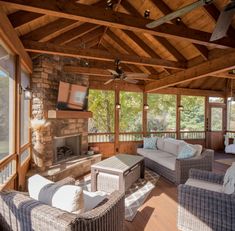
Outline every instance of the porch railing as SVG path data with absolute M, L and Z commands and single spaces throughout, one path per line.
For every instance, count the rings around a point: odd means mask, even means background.
M 124 133 L 120 133 L 119 136 L 119 141 L 123 142 L 128 141 L 142 141 L 143 139 L 143 134 L 142 132 L 138 133 L 140 132 L 128 132 Z
M 189 139 L 205 139 L 205 131 L 181 131 L 180 134 L 180 139 L 186 140 Z
M 109 142 L 114 142 L 114 138 L 115 134 L 113 133 L 89 133 L 88 136 L 88 143 L 94 143 Z
M 227 136 L 228 134 L 229 138 L 235 138 L 235 131 L 227 131 L 226 134 Z
M 9 156 L 4 159 L 0 164 L 0 189 L 13 178 L 16 174 L 16 165 L 17 155 L 15 154 L 10 156 Z

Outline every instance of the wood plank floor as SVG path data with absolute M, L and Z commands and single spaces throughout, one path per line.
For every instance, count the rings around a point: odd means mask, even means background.
M 145 203 L 140 207 L 138 212 L 133 222 L 125 222 L 125 231 L 174 231 L 178 230 L 176 225 L 177 219 L 177 187 L 162 177 L 161 177 L 158 182 L 156 187 L 151 193 Z M 229 166 L 215 162 L 214 163 L 214 172 L 224 173 Z M 235 157 L 235 155 L 231 155 L 222 153 L 215 153 L 215 160 L 224 158 L 228 158 Z

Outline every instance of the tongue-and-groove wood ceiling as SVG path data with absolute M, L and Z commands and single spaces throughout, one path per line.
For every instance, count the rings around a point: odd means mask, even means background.
M 113 59 L 119 58 L 123 61 L 122 66 L 127 72 L 148 73 L 150 80 L 145 82 L 146 90 L 149 91 L 175 85 L 181 88 L 224 90 L 228 84 L 229 79 L 235 78 L 235 76 L 227 74 L 229 69 L 235 68 L 235 54 L 233 50 L 235 46 L 235 19 L 230 27 L 226 38 L 210 43 L 209 38 L 220 12 L 229 1 L 225 0 L 215 0 L 212 4 L 197 9 L 181 17 L 181 22 L 173 20 L 167 24 L 162 25 L 153 30 L 148 30 L 145 26 L 146 22 L 158 18 L 195 1 L 196 0 L 112 0 L 113 8 L 107 9 L 107 0 L 82 0 L 78 1 L 68 0 L 50 0 L 44 1 L 40 0 L 16 0 L 0 1 L 0 5 L 10 21 L 13 28 L 32 58 L 39 53 L 49 53 L 82 58 L 88 61 L 89 67 L 66 67 L 67 71 L 92 74 L 91 79 L 105 81 L 109 78 L 105 69 L 114 69 Z M 146 20 L 143 16 L 146 9 L 150 10 L 150 18 Z M 229 62 L 225 61 L 229 58 Z

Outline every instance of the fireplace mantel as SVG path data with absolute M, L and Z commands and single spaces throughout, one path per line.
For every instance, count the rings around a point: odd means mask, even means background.
M 88 111 L 79 111 L 63 110 L 48 110 L 46 114 L 46 117 L 49 119 L 81 119 L 92 118 L 92 112 Z

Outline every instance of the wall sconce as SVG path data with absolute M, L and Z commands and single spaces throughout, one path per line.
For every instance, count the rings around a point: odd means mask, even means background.
M 179 105 L 178 108 L 179 111 L 184 111 L 184 106 L 183 105 Z
M 117 110 L 121 109 L 121 104 L 117 103 L 116 106 L 116 108 Z
M 144 104 L 144 110 L 148 110 L 149 109 L 149 105 L 148 104 Z
M 32 98 L 32 91 L 28 86 L 25 88 L 24 89 L 21 85 L 20 87 L 20 94 L 24 93 L 24 99 L 27 100 L 31 100 Z

